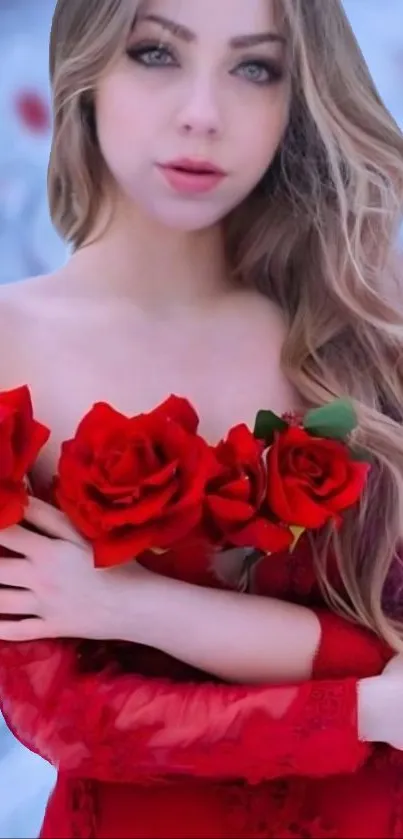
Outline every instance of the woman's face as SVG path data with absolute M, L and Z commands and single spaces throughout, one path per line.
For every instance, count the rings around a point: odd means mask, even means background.
M 207 227 L 222 219 L 244 199 L 258 183 L 271 163 L 285 131 L 289 116 L 290 84 L 285 40 L 276 23 L 272 0 L 146 0 L 140 6 L 125 53 L 99 82 L 95 97 L 98 137 L 105 161 L 123 195 L 161 223 L 179 229 L 196 231 Z

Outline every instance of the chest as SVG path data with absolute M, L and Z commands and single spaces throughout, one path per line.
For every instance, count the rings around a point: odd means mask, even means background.
M 161 323 L 158 327 L 138 322 L 134 325 L 122 320 L 118 323 L 96 324 L 81 330 L 63 328 L 62 324 L 51 342 L 49 334 L 37 339 L 25 364 L 27 372 L 25 380 L 31 387 L 37 418 L 52 429 L 51 438 L 39 461 L 38 468 L 43 478 L 54 471 L 62 441 L 72 436 L 80 420 L 95 402 L 106 401 L 124 414 L 131 415 L 150 410 L 172 393 L 189 398 L 200 416 L 200 432 L 213 443 L 224 436 L 233 424 L 244 422 L 252 428 L 257 411 L 266 406 L 280 413 L 295 407 L 295 395 L 281 370 L 280 361 L 281 346 L 262 347 L 252 329 L 236 323 L 219 326 L 208 321 L 194 325 L 187 320 L 177 324 Z

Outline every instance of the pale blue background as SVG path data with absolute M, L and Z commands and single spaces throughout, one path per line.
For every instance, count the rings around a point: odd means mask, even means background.
M 16 102 L 21 92 L 38 95 L 43 98 L 45 108 L 48 100 L 47 60 L 48 33 L 54 0 L 0 0 L 0 282 L 6 282 L 53 269 L 65 258 L 65 249 L 51 227 L 47 213 L 45 176 L 50 136 L 48 130 L 38 131 L 21 119 L 16 108 Z M 346 7 L 381 94 L 398 121 L 403 125 L 403 0 L 345 0 Z M 54 777 L 53 772 L 46 764 L 21 748 L 0 722 L 0 839 L 7 837 L 33 837 L 37 835 L 46 799 Z

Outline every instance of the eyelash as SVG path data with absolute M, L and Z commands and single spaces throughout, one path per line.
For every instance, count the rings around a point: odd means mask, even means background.
M 178 62 L 172 50 L 157 43 L 150 43 L 132 47 L 127 50 L 128 57 L 146 69 L 172 69 L 178 67 Z M 259 59 L 255 59 L 245 60 L 238 65 L 238 69 L 253 67 L 265 74 L 265 78 L 261 79 L 244 77 L 246 81 L 258 86 L 268 86 L 280 81 L 284 75 L 283 69 L 280 64 L 274 61 Z M 154 58 L 157 56 L 165 60 L 159 61 L 147 60 L 154 52 Z M 236 75 L 234 71 L 230 74 Z

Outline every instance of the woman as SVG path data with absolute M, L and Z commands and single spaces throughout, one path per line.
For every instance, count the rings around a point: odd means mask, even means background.
M 29 383 L 38 417 L 52 428 L 52 437 L 31 478 L 36 495 L 26 516 L 35 531 L 17 527 L 1 532 L 1 546 L 20 556 L 1 561 L 1 614 L 34 617 L 1 621 L 0 678 L 5 716 L 20 740 L 59 768 L 59 778 L 46 814 L 42 836 L 75 837 L 364 837 L 403 836 L 400 754 L 403 628 L 399 611 L 401 516 L 403 501 L 403 381 L 399 365 L 403 319 L 394 282 L 394 244 L 403 197 L 403 139 L 377 95 L 338 0 L 226 0 L 191 3 L 58 0 L 50 47 L 55 123 L 49 174 L 50 203 L 54 222 L 74 252 L 59 272 L 2 290 L 1 388 Z M 348 520 L 326 556 L 315 559 L 309 545 L 257 568 L 248 597 L 230 590 L 241 569 L 238 556 L 226 555 L 213 568 L 209 557 L 171 554 L 108 571 L 94 571 L 89 550 L 63 516 L 44 502 L 60 446 L 92 403 L 102 398 L 130 415 L 151 409 L 171 392 L 185 395 L 197 406 L 206 438 L 218 440 L 235 421 L 250 423 L 262 405 L 280 413 L 322 403 L 342 393 L 355 399 L 360 418 L 360 441 L 373 455 L 372 479 L 358 515 Z M 96 641 L 123 642 L 99 648 Z

